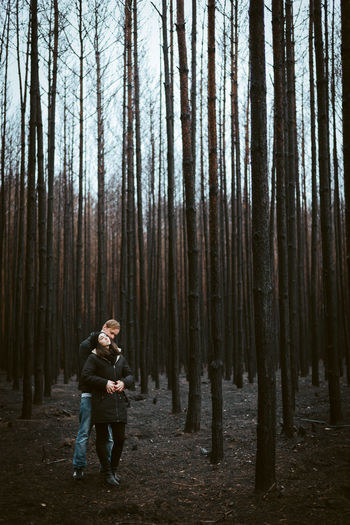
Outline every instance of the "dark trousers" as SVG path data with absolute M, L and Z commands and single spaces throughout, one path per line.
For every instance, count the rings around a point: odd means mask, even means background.
M 122 452 L 125 438 L 125 423 L 121 422 L 115 422 L 111 423 L 95 423 L 96 435 L 96 451 L 100 461 L 103 470 L 107 470 L 111 467 L 113 469 L 117 469 Z M 109 440 L 108 426 L 112 428 L 113 442 L 114 442 L 111 454 L 111 463 L 109 464 L 106 446 Z

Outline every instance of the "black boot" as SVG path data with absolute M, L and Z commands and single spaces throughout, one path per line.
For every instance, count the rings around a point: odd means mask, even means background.
M 111 468 L 109 468 L 104 471 L 104 480 L 108 485 L 113 486 L 119 486 L 119 484 L 112 472 Z
M 112 467 L 112 474 L 113 474 L 115 478 L 119 485 L 120 481 L 120 477 L 117 474 L 117 469 Z

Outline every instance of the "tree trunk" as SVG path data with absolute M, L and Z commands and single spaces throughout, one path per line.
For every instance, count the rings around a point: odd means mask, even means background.
M 211 383 L 212 403 L 212 440 L 211 463 L 217 463 L 224 457 L 223 444 L 223 414 L 222 381 L 223 368 L 222 355 L 222 304 L 220 274 L 219 245 L 219 220 L 218 197 L 217 150 L 216 127 L 216 91 L 215 68 L 215 0 L 209 0 L 208 5 L 208 131 L 209 153 L 209 228 L 210 256 L 211 288 L 210 292 L 211 302 L 211 331 L 212 339 L 209 344 L 208 369 Z
M 176 413 L 181 411 L 179 384 L 179 322 L 177 280 L 176 243 L 176 221 L 174 203 L 175 188 L 174 187 L 174 118 L 171 97 L 171 89 L 168 52 L 167 19 L 167 10 L 166 1 L 163 0 L 162 5 L 164 75 L 167 133 L 167 161 L 168 183 L 168 226 L 169 230 L 168 247 L 168 283 L 169 305 L 169 359 L 168 380 L 172 390 L 172 412 Z
M 38 41 L 37 0 L 31 0 L 30 6 L 31 26 L 31 69 L 30 102 L 29 138 L 28 149 L 27 188 L 27 223 L 26 246 L 25 273 L 25 311 L 26 311 L 24 328 L 26 347 L 24 354 L 23 389 L 22 419 L 31 419 L 32 411 L 32 363 L 34 347 L 34 339 L 35 317 L 33 305 L 34 305 L 35 293 L 34 287 L 35 277 L 35 269 L 34 264 L 36 237 L 36 199 L 35 182 L 36 160 L 36 139 L 37 97 L 38 88 L 37 84 L 38 76 Z
M 336 298 L 335 265 L 333 246 L 333 232 L 331 212 L 330 178 L 329 167 L 329 143 L 328 138 L 329 134 L 327 112 L 327 80 L 325 76 L 321 13 L 321 0 L 314 0 L 315 53 L 316 59 L 317 93 L 319 157 L 320 191 L 320 202 L 322 245 L 323 267 L 322 266 L 324 288 L 327 354 L 327 365 L 330 405 L 330 419 L 332 424 L 339 422 L 342 418 L 340 394 L 336 312 Z
M 57 83 L 58 41 L 58 22 L 59 16 L 58 5 L 58 1 L 54 0 L 54 45 L 52 53 L 52 77 L 49 88 L 48 128 L 48 158 L 47 177 L 48 181 L 47 210 L 47 259 L 46 266 L 47 276 L 46 323 L 45 346 L 45 377 L 44 392 L 46 396 L 50 396 L 51 392 L 52 376 L 51 377 L 52 367 L 53 333 L 52 327 L 53 319 L 54 283 L 54 264 L 53 241 L 53 211 L 54 189 L 55 151 L 55 124 Z
M 316 145 L 315 104 L 314 81 L 313 37 L 313 0 L 310 0 L 309 13 L 309 66 L 310 88 L 310 118 L 311 152 L 312 195 L 312 220 L 311 243 L 311 289 L 310 298 L 311 320 L 311 335 L 312 357 L 312 384 L 319 387 L 319 342 L 318 329 L 319 325 L 318 304 L 317 300 L 318 292 L 318 206 L 317 186 Z
M 82 270 L 83 266 L 82 262 L 83 246 L 83 194 L 84 154 L 84 51 L 83 28 L 83 1 L 79 0 L 78 7 L 79 33 L 80 52 L 79 59 L 79 144 L 79 165 L 78 204 L 77 228 L 76 249 L 76 339 L 77 349 L 82 339 L 82 302 L 83 298 L 82 291 Z
M 141 393 L 148 393 L 148 377 L 146 363 L 146 329 L 147 309 L 146 286 L 145 261 L 144 236 L 143 231 L 143 216 L 142 193 L 142 167 L 141 148 L 140 125 L 139 79 L 138 64 L 138 43 L 137 0 L 134 0 L 134 81 L 135 103 L 136 160 L 137 196 L 137 203 L 138 211 L 137 215 L 138 221 L 138 236 L 139 258 L 139 271 L 140 279 L 139 283 L 140 291 L 140 353 L 141 387 Z
M 345 0 L 341 0 L 341 22 L 342 44 L 341 48 L 342 52 L 342 94 L 343 150 L 344 178 L 345 209 L 346 219 L 346 255 L 348 279 L 347 299 L 348 305 L 350 300 L 350 6 L 349 2 Z M 348 379 L 350 376 L 350 358 L 348 358 Z
M 296 138 L 295 105 L 295 77 L 294 73 L 293 38 L 293 17 L 292 4 L 293 0 L 286 0 L 285 4 L 286 12 L 286 80 L 287 100 L 286 98 L 287 118 L 286 166 L 287 210 L 288 251 L 289 304 L 290 332 L 290 350 L 292 374 L 293 385 L 295 390 L 297 389 L 298 375 L 297 359 L 299 344 L 299 322 L 297 298 L 298 277 L 297 272 L 297 246 L 296 223 L 296 179 L 297 175 Z M 294 402 L 294 392 L 293 394 L 293 404 Z
M 20 171 L 20 194 L 18 234 L 16 278 L 15 297 L 16 326 L 24 324 L 23 318 L 24 304 L 24 294 L 25 296 L 24 283 L 25 241 L 25 175 L 26 133 L 25 129 L 26 125 L 26 109 L 29 62 L 29 50 L 30 40 L 29 41 L 30 19 L 28 23 L 28 30 L 27 49 L 25 66 L 24 87 L 22 83 L 20 60 L 19 23 L 19 1 L 16 2 L 16 18 L 17 58 L 18 72 L 21 107 L 21 148 Z M 20 360 L 20 350 L 23 346 L 24 337 L 23 336 L 23 331 L 16 330 L 14 334 L 13 378 L 13 388 L 19 390 Z
M 127 284 L 127 302 L 128 306 L 127 323 L 127 351 L 131 368 L 135 370 L 136 358 L 136 287 L 135 281 L 136 277 L 136 243 L 135 220 L 135 196 L 134 173 L 134 155 L 133 136 L 132 75 L 132 0 L 127 0 L 125 5 L 127 65 L 127 140 L 126 146 L 127 160 L 127 252 L 128 256 L 127 261 L 127 273 L 128 277 Z
M 284 136 L 284 89 L 283 85 L 284 67 L 284 39 L 283 16 L 283 5 L 282 0 L 273 0 L 272 9 L 273 42 L 274 62 L 274 107 L 275 129 L 275 144 L 277 187 L 277 231 L 278 245 L 279 299 L 280 339 L 280 356 L 282 383 L 283 417 L 283 431 L 290 437 L 293 433 L 293 411 L 292 382 L 290 360 L 290 340 L 288 278 L 288 257 L 287 234 L 286 199 L 284 160 L 285 151 Z
M 37 102 L 36 106 L 37 114 L 37 138 L 38 180 L 37 186 L 38 188 L 38 231 L 39 253 L 38 297 L 38 306 L 35 360 L 35 380 L 34 403 L 42 405 L 44 385 L 44 369 L 46 318 L 47 282 L 46 257 L 47 259 L 46 243 L 47 239 L 46 222 L 46 189 L 44 175 L 43 133 L 41 105 L 39 83 L 39 75 L 37 69 Z
M 269 208 L 268 199 L 266 102 L 264 6 L 263 0 L 250 0 L 249 26 L 251 73 L 251 153 L 252 175 L 252 229 L 253 251 L 254 293 L 255 321 L 255 334 L 258 370 L 258 410 L 257 443 L 255 486 L 256 490 L 268 490 L 275 481 L 276 404 L 275 395 L 275 387 L 274 338 L 272 318 L 272 274 L 270 266 L 269 247 Z
M 105 178 L 104 155 L 104 123 L 102 103 L 102 87 L 101 60 L 99 46 L 99 18 L 98 7 L 96 4 L 95 11 L 95 34 L 94 45 L 96 66 L 97 120 L 97 162 L 98 194 L 97 213 L 98 219 L 97 238 L 97 266 L 96 289 L 96 304 L 97 310 L 96 321 L 98 326 L 102 325 L 107 319 L 107 279 L 106 256 L 106 222 L 105 199 Z
M 201 396 L 201 385 L 200 372 L 201 360 L 199 340 L 199 275 L 198 254 L 197 221 L 195 190 L 195 173 L 193 167 L 193 150 L 192 141 L 193 133 L 188 95 L 188 74 L 183 1 L 177 0 L 177 26 L 179 57 L 182 137 L 183 161 L 183 173 L 186 197 L 186 221 L 188 260 L 188 275 L 189 335 L 189 386 L 188 407 L 185 426 L 185 432 L 197 432 L 200 428 Z M 195 102 L 192 98 L 192 107 Z
M 8 75 L 9 40 L 10 24 L 10 2 L 8 2 L 4 25 L 4 34 L 6 32 L 6 37 L 1 34 L 1 53 L 2 51 L 2 45 L 3 41 L 6 41 L 5 48 L 5 74 L 3 91 L 4 90 L 3 100 L 1 110 L 2 121 L 1 124 L 1 158 L 0 162 L 1 180 L 0 209 L 0 295 L 1 301 L 6 294 L 3 291 L 3 283 L 6 283 L 5 267 L 4 255 L 3 257 L 6 234 L 5 236 L 7 217 L 5 201 L 6 200 L 5 191 L 5 158 L 6 142 L 7 120 Z M 7 328 L 4 316 L 1 316 L 0 321 L 0 343 L 2 347 L 7 346 L 8 342 L 7 332 Z M 0 52 L 0 61 L 1 59 L 1 54 Z

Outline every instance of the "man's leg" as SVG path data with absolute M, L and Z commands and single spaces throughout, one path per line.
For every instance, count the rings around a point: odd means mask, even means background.
M 112 430 L 110 425 L 108 425 L 108 437 L 109 435 L 108 441 L 106 445 L 107 446 L 107 450 L 108 458 L 109 462 L 111 462 L 111 457 L 113 445 L 113 435 Z
M 76 440 L 73 461 L 73 466 L 75 473 L 78 469 L 79 471 L 78 475 L 73 476 L 77 479 L 81 479 L 81 475 L 80 475 L 87 464 L 87 447 L 92 425 L 91 424 L 91 397 L 82 397 L 81 401 L 79 417 L 80 424 Z

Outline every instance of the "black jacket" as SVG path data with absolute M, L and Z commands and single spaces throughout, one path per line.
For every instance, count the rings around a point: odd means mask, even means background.
M 82 377 L 82 371 L 86 361 L 89 356 L 94 348 L 96 348 L 97 343 L 98 339 L 99 331 L 93 332 L 83 341 L 82 341 L 79 347 L 79 380 L 78 387 L 82 392 L 91 393 L 93 389 L 85 383 Z
M 124 392 L 115 392 L 112 394 L 107 393 L 106 386 L 108 380 L 116 381 L 121 379 L 124 383 L 126 388 L 132 387 L 134 383 L 132 372 L 124 356 L 120 355 L 118 359 L 111 362 L 91 352 L 84 366 L 82 373 L 82 380 L 92 391 L 92 417 L 93 423 L 127 422 L 127 414 L 128 400 Z

